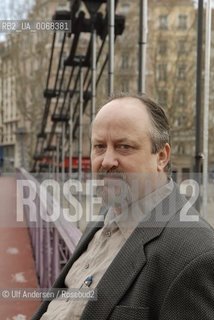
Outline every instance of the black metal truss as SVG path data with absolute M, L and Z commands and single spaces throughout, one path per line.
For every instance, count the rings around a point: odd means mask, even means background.
M 73 101 L 78 93 L 78 84 L 80 76 L 80 65 L 84 70 L 84 77 L 83 84 L 84 88 L 83 97 L 83 112 L 85 112 L 87 106 L 92 97 L 91 91 L 92 69 L 91 71 L 92 49 L 92 34 L 95 29 L 100 43 L 96 59 L 96 65 L 100 62 L 108 32 L 108 15 L 107 0 L 70 0 L 70 11 L 56 11 L 53 16 L 53 20 L 71 20 L 71 33 L 64 33 L 58 58 L 57 70 L 53 87 L 50 86 L 50 79 L 53 72 L 53 67 L 54 51 L 56 48 L 56 31 L 53 35 L 46 85 L 44 92 L 45 103 L 40 132 L 37 136 L 37 141 L 34 156 L 34 163 L 32 171 L 36 171 L 38 162 L 41 168 L 43 164 L 39 162 L 46 156 L 55 152 L 56 148 L 53 149 L 53 139 L 56 134 L 57 123 L 65 121 L 66 125 L 66 129 L 68 129 L 68 120 L 70 119 L 69 110 L 70 103 L 74 103 L 73 122 L 73 135 L 74 139 L 78 128 L 79 120 L 78 108 L 79 104 L 79 99 L 75 102 Z M 125 25 L 125 18 L 120 15 L 115 15 L 115 38 L 123 33 Z M 89 34 L 89 39 L 85 49 L 85 53 L 80 56 L 76 53 L 80 42 L 80 38 L 83 33 Z M 107 52 L 104 58 L 96 80 L 96 87 L 102 76 L 106 64 L 108 60 Z M 71 42 L 69 55 L 63 60 L 63 54 L 65 51 L 65 46 Z M 80 8 L 81 2 L 84 3 L 89 13 L 89 19 Z M 106 5 L 105 13 L 97 12 L 101 4 Z M 47 134 L 48 119 L 52 119 L 51 130 Z M 53 111 L 51 109 L 51 103 L 55 103 Z M 116 6 L 118 1 L 114 1 Z M 67 72 L 67 77 L 64 76 Z

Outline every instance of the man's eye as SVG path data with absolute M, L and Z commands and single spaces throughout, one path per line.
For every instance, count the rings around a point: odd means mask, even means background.
M 118 148 L 123 150 L 127 150 L 133 148 L 129 145 L 125 144 L 120 144 L 122 145 L 118 145 Z
M 94 144 L 94 149 L 100 150 L 105 148 L 105 145 L 103 144 L 96 144 L 95 146 Z

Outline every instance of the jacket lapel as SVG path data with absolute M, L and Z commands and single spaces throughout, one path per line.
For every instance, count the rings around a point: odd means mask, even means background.
M 146 257 L 144 252 L 144 248 L 147 243 L 159 237 L 159 236 L 172 216 L 182 207 L 186 200 L 179 195 L 176 185 L 173 191 L 169 197 L 168 197 L 151 212 L 147 216 L 146 220 L 139 224 L 117 255 L 101 279 L 96 289 L 97 291 L 97 300 L 90 300 L 86 306 L 81 317 L 81 320 L 95 320 L 100 319 L 104 320 L 108 318 L 114 307 L 115 307 L 132 284 L 135 279 L 146 263 Z
M 143 246 L 141 245 L 142 241 L 142 229 L 137 228 L 126 242 L 113 261 L 101 279 L 96 289 L 97 291 L 97 300 L 90 300 L 87 304 L 85 308 L 81 317 L 81 320 L 88 320 L 107 319 L 109 315 L 114 307 L 119 301 L 124 294 L 128 289 L 130 285 L 133 281 L 146 262 L 146 259 L 144 253 Z

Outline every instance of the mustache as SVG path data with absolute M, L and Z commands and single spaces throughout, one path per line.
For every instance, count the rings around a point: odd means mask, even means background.
M 101 168 L 96 174 L 96 177 L 100 179 L 109 178 L 119 179 L 126 180 L 126 173 L 122 171 L 117 169 L 113 170 L 106 170 Z

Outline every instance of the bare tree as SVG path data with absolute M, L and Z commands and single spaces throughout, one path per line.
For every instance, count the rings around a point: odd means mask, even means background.
M 36 139 L 36 135 L 41 122 L 44 101 L 43 94 L 45 83 L 49 57 L 49 44 L 52 36 L 50 32 L 40 31 L 33 32 L 27 31 L 23 31 L 19 33 L 11 33 L 7 36 L 6 43 L 7 49 L 10 54 L 10 56 L 13 73 L 15 77 L 15 86 L 16 106 L 19 116 L 18 127 L 22 129 L 25 132 L 26 138 L 25 138 L 27 158 L 31 159 L 34 151 Z M 37 1 L 36 5 L 32 8 L 30 14 L 28 11 L 28 20 L 36 21 L 37 20 L 42 20 L 41 9 L 42 1 Z M 20 16 L 19 11 L 15 11 L 17 20 Z

